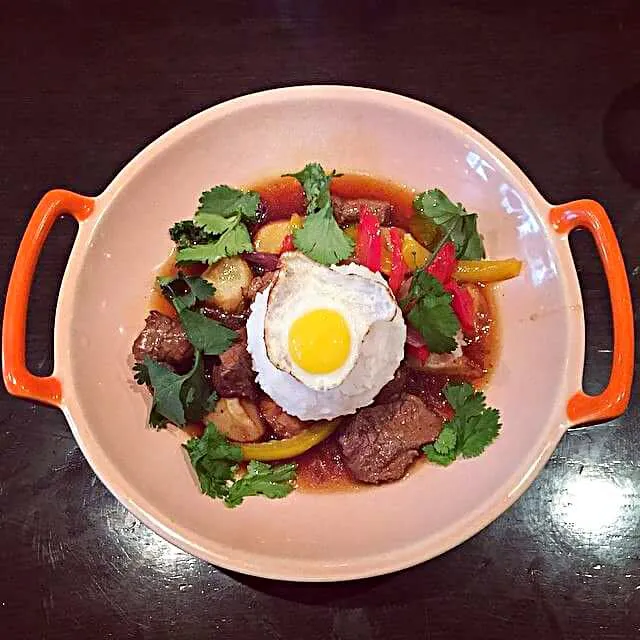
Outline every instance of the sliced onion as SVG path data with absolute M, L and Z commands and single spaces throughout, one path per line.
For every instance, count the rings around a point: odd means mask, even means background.
M 411 346 L 418 348 L 425 346 L 427 346 L 421 334 L 414 328 L 410 326 L 407 326 L 407 332 L 406 343 Z
M 279 255 L 260 252 L 243 253 L 244 259 L 253 264 L 262 268 L 266 271 L 273 271 L 277 269 L 279 264 Z

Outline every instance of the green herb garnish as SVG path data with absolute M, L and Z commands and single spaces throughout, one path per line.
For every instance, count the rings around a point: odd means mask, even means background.
M 238 214 L 244 219 L 252 222 L 256 221 L 258 207 L 260 199 L 259 193 L 252 191 L 243 192 L 242 190 L 232 188 L 226 185 L 219 185 L 208 191 L 202 193 L 199 202 L 199 207 L 196 212 L 196 223 L 205 226 L 199 222 L 205 216 L 217 216 L 225 218 L 231 218 Z
M 335 171 L 327 175 L 319 163 L 312 163 L 307 165 L 300 172 L 286 175 L 295 177 L 303 187 L 307 201 L 306 217 L 302 228 L 295 230 L 293 234 L 293 239 L 295 247 L 314 260 L 325 265 L 331 265 L 346 259 L 352 255 L 354 250 L 354 243 L 341 229 L 334 218 L 329 188 L 331 178 L 335 175 Z
M 261 495 L 273 499 L 286 497 L 294 488 L 293 482 L 296 477 L 297 464 L 293 463 L 288 463 L 275 466 L 257 461 L 251 461 L 247 467 L 247 473 L 235 482 L 229 489 L 228 495 L 225 499 L 225 504 L 230 507 L 234 507 L 240 505 L 245 497 Z
M 201 262 L 212 264 L 225 257 L 230 257 L 240 253 L 253 251 L 253 247 L 245 222 L 256 222 L 260 197 L 258 192 L 235 189 L 225 185 L 219 185 L 201 194 L 198 208 L 192 221 L 184 221 L 176 224 L 170 231 L 170 235 L 177 245 L 176 262 Z
M 182 249 L 197 244 L 205 244 L 213 240 L 214 236 L 195 224 L 192 220 L 183 220 L 175 223 L 169 231 L 170 238 L 176 245 L 176 249 Z
M 477 214 L 467 212 L 461 203 L 454 204 L 441 190 L 436 188 L 417 195 L 413 203 L 414 209 L 420 214 L 430 219 L 439 226 L 450 229 L 450 236 L 456 247 L 456 258 L 466 260 L 478 260 L 485 257 L 485 253 L 482 239 L 477 230 Z
M 408 296 L 399 302 L 403 308 L 409 308 L 406 318 L 412 326 L 422 335 L 429 350 L 434 353 L 447 353 L 455 350 L 457 345 L 455 337 L 460 328 L 459 321 L 451 306 L 452 295 L 445 291 L 441 283 L 432 275 L 421 269 L 414 274 Z
M 183 446 L 188 453 L 192 465 L 198 477 L 202 493 L 214 498 L 225 498 L 228 493 L 228 483 L 234 479 L 234 475 L 242 458 L 240 446 L 231 443 L 221 434 L 213 423 L 208 423 L 203 435 L 199 438 L 193 437 Z
M 239 222 L 239 218 L 236 216 L 234 225 L 229 228 L 214 241 L 206 244 L 197 244 L 179 250 L 176 255 L 176 262 L 200 262 L 209 264 L 213 264 L 222 258 L 237 255 L 241 253 L 254 251 L 249 233 L 245 225 Z
M 294 488 L 297 464 L 291 463 L 274 466 L 258 461 L 249 462 L 246 473 L 242 477 L 236 478 L 239 463 L 242 459 L 242 452 L 239 446 L 229 442 L 211 421 L 200 438 L 192 438 L 184 445 L 198 478 L 202 492 L 210 497 L 223 499 L 226 506 L 233 508 L 240 505 L 245 497 L 261 495 L 272 499 L 286 497 Z
M 236 332 L 226 327 L 213 319 L 208 318 L 198 311 L 183 309 L 178 311 L 180 319 L 189 340 L 196 350 L 200 350 L 206 355 L 219 355 L 228 349 L 237 338 Z
M 220 323 L 203 315 L 200 311 L 189 309 L 198 301 L 203 301 L 215 294 L 215 288 L 203 278 L 195 277 L 186 277 L 179 273 L 177 278 L 167 277 L 158 278 L 157 281 L 164 295 L 174 305 L 181 323 L 194 349 L 206 355 L 219 355 L 228 349 L 237 338 L 236 332 L 226 327 Z
M 138 384 L 148 384 L 153 392 L 153 402 L 150 420 L 151 426 L 162 426 L 167 422 L 180 426 L 184 426 L 188 420 L 199 420 L 205 414 L 212 409 L 217 398 L 215 392 L 211 392 L 209 385 L 204 375 L 204 368 L 202 356 L 199 351 L 196 351 L 193 365 L 190 371 L 182 375 L 176 373 L 167 367 L 153 360 L 147 356 L 142 363 L 137 363 L 134 367 L 135 379 Z
M 182 272 L 178 272 L 178 276 L 163 276 L 156 279 L 158 285 L 165 296 L 170 300 L 177 299 L 185 307 L 189 308 L 195 305 L 197 301 L 205 301 L 214 295 L 216 289 L 206 280 L 197 276 L 185 276 Z
M 495 440 L 500 430 L 500 415 L 497 409 L 487 407 L 485 403 L 486 399 L 484 393 L 474 390 L 470 383 L 454 384 L 449 383 L 444 389 L 444 395 L 456 414 L 453 418 L 444 422 L 442 430 L 434 443 L 423 447 L 423 451 L 430 461 L 445 466 L 449 465 L 460 455 L 465 458 L 475 457 L 481 454 L 489 444 Z

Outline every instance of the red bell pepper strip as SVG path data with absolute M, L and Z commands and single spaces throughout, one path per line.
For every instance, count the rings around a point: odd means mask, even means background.
M 424 364 L 428 358 L 430 353 L 426 345 L 421 347 L 415 347 L 411 345 L 407 345 L 406 350 L 408 356 L 416 358 L 420 363 L 420 364 Z
M 404 280 L 407 270 L 402 253 L 402 248 L 403 234 L 398 228 L 394 227 L 389 230 L 389 235 L 391 243 L 391 274 L 389 280 L 389 285 L 393 293 L 396 295 Z
M 454 242 L 446 242 L 441 248 L 433 259 L 431 263 L 427 268 L 427 272 L 436 278 L 443 284 L 447 283 L 452 277 L 457 265 L 456 260 L 456 252 Z
M 454 279 L 444 284 L 443 288 L 452 295 L 452 301 L 451 306 L 459 321 L 464 334 L 471 335 L 475 332 L 475 311 L 472 296 L 466 288 L 460 286 Z
M 430 355 L 430 353 L 422 336 L 417 330 L 410 326 L 407 327 L 406 347 L 407 355 L 412 356 L 419 360 L 422 365 Z
M 376 272 L 380 271 L 381 265 L 381 260 L 382 240 L 380 230 L 380 224 L 378 219 L 367 206 L 362 206 L 359 213 L 360 217 L 358 225 L 358 231 L 356 245 L 356 258 L 357 262 Z
M 293 241 L 293 237 L 291 233 L 288 233 L 284 238 L 281 245 L 280 250 L 280 254 L 285 252 L 294 251 L 295 247 Z

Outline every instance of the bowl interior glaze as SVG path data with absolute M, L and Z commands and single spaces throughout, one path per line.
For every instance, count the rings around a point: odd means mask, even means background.
M 549 206 L 515 165 L 486 139 L 452 117 L 420 103 L 388 93 L 347 87 L 302 87 L 255 94 L 207 110 L 164 135 L 134 159 L 98 199 L 95 217 L 82 224 L 62 286 L 56 322 L 56 374 L 62 378 L 66 414 L 82 449 L 103 482 L 132 512 L 169 540 L 216 565 L 266 577 L 311 580 L 347 579 L 384 573 L 421 562 L 461 542 L 494 519 L 522 493 L 549 456 L 566 426 L 565 400 L 579 387 L 582 372 L 584 337 L 580 294 L 566 239 L 556 237 L 547 220 Z M 383 177 L 420 190 L 437 186 L 480 216 L 479 224 L 490 258 L 519 257 L 526 265 L 520 278 L 495 286 L 501 325 L 501 355 L 487 392 L 489 402 L 501 410 L 504 427 L 498 441 L 479 458 L 459 462 L 446 469 L 423 464 L 398 483 L 342 493 L 294 493 L 285 500 L 250 499 L 235 511 L 201 495 L 181 447 L 182 435 L 174 431 L 155 432 L 145 426 L 149 395 L 132 382 L 130 347 L 143 324 L 154 272 L 172 249 L 166 230 L 177 220 L 192 217 L 200 192 L 222 182 L 239 186 L 300 168 L 308 161 L 318 161 L 328 168 Z

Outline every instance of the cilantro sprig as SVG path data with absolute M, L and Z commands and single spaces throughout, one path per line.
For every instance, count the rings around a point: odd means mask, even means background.
M 416 196 L 413 203 L 414 208 L 419 214 L 431 219 L 435 224 L 449 230 L 449 234 L 456 247 L 456 258 L 466 260 L 476 260 L 486 257 L 482 239 L 477 230 L 477 214 L 468 212 L 460 203 L 453 203 L 444 192 L 436 188 L 421 193 Z
M 422 335 L 429 350 L 434 353 L 447 353 L 455 350 L 457 345 L 455 337 L 460 328 L 460 323 L 451 306 L 452 295 L 445 291 L 441 283 L 432 275 L 421 269 L 415 273 L 407 296 L 400 303 L 403 309 L 409 309 L 406 317 L 409 323 Z
M 335 171 L 329 174 L 325 172 L 321 165 L 317 163 L 309 163 L 299 172 L 285 175 L 295 177 L 303 187 L 307 201 L 306 217 L 302 228 L 295 230 L 293 234 L 293 239 L 295 247 L 314 260 L 325 265 L 331 265 L 346 259 L 352 255 L 354 250 L 354 243 L 340 228 L 334 217 L 329 188 L 331 179 L 335 175 Z
M 191 220 L 184 220 L 175 223 L 169 230 L 170 239 L 176 244 L 176 249 L 182 249 L 197 244 L 205 244 L 212 241 L 215 237 L 198 226 Z
M 232 508 L 239 506 L 246 497 L 260 495 L 273 499 L 286 497 L 294 488 L 297 466 L 294 462 L 275 466 L 257 461 L 250 461 L 243 476 L 237 478 L 238 464 L 242 459 L 242 452 L 239 446 L 228 441 L 220 432 L 214 423 L 209 422 L 201 438 L 192 438 L 184 445 L 197 476 L 203 493 L 213 498 L 223 499 L 226 506 Z
M 216 239 L 206 244 L 198 244 L 178 250 L 176 257 L 176 262 L 200 262 L 209 264 L 213 264 L 222 258 L 237 255 L 241 253 L 254 251 L 249 233 L 245 225 L 239 222 L 239 217 L 235 217 L 235 223 Z
M 228 493 L 228 483 L 234 479 L 234 475 L 242 458 L 242 453 L 239 446 L 231 443 L 221 434 L 213 423 L 208 423 L 203 435 L 199 438 L 195 437 L 188 440 L 183 446 L 188 453 L 192 465 L 198 477 L 202 493 L 214 498 L 224 498 Z
M 179 375 L 164 365 L 157 362 L 146 356 L 142 363 L 137 363 L 134 367 L 135 379 L 138 384 L 148 384 L 153 392 L 153 402 L 149 421 L 152 426 L 160 427 L 169 422 L 178 426 L 183 426 L 189 421 L 197 421 L 205 414 L 213 409 L 218 396 L 210 388 L 204 374 L 204 366 L 201 353 L 196 351 L 192 368 L 185 374 Z
M 157 282 L 165 296 L 174 305 L 181 323 L 194 349 L 200 351 L 206 355 L 218 355 L 226 351 L 237 338 L 237 334 L 220 323 L 203 315 L 198 311 L 190 309 L 197 301 L 204 301 L 215 293 L 214 287 L 201 277 L 185 277 L 180 271 L 175 279 L 170 276 L 157 278 Z
M 168 367 L 147 357 L 140 363 L 134 364 L 134 379 L 138 384 L 149 386 L 153 393 L 153 401 L 148 423 L 155 427 L 165 426 L 169 422 L 178 426 L 183 426 L 190 421 L 197 421 L 213 409 L 217 398 L 205 377 L 204 368 L 204 355 L 218 355 L 226 351 L 237 338 L 237 334 L 221 324 L 203 315 L 199 311 L 191 309 L 198 301 L 203 301 L 212 296 L 215 290 L 211 284 L 199 277 L 183 275 L 180 271 L 177 276 L 166 276 L 157 278 L 157 283 L 165 297 L 173 304 L 187 336 L 194 348 L 194 359 L 192 367 L 187 373 L 180 375 Z
M 235 507 L 241 504 L 245 497 L 261 495 L 271 499 L 276 499 L 285 497 L 294 489 L 297 467 L 296 463 L 288 463 L 275 466 L 262 462 L 253 460 L 248 464 L 246 474 L 232 484 L 224 503 L 230 507 Z
M 188 308 L 194 306 L 197 301 L 204 301 L 210 298 L 215 292 L 213 285 L 203 278 L 196 276 L 185 276 L 180 270 L 176 276 L 161 276 L 156 279 L 158 285 L 165 296 L 170 300 L 177 299 L 184 306 Z
M 254 191 L 244 191 L 224 185 L 219 185 L 202 193 L 199 200 L 199 206 L 192 221 L 184 221 L 176 223 L 169 232 L 177 247 L 176 262 L 200 262 L 212 264 L 224 257 L 228 257 L 254 250 L 245 222 L 256 222 L 260 195 Z
M 434 443 L 423 447 L 423 451 L 430 461 L 447 467 L 460 456 L 467 458 L 479 456 L 495 439 L 500 431 L 500 415 L 497 409 L 487 407 L 484 393 L 474 390 L 470 383 L 454 384 L 449 383 L 444 389 L 444 394 L 455 413 L 453 418 L 444 422 L 442 430 Z

